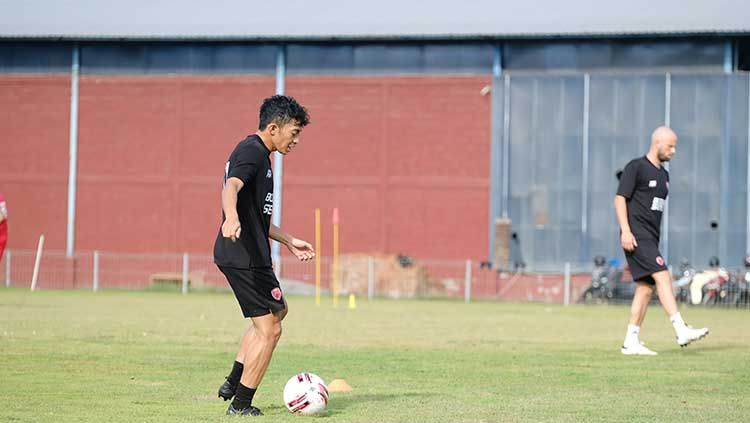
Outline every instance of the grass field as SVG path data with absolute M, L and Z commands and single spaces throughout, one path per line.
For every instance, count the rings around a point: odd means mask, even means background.
M 281 342 L 254 402 L 266 415 L 260 421 L 397 422 L 669 422 L 750 422 L 750 314 L 747 310 L 683 309 L 687 321 L 712 327 L 709 337 L 681 351 L 660 308 L 652 307 L 641 338 L 661 354 L 657 357 L 623 357 L 619 352 L 627 318 L 626 307 L 549 305 L 488 302 L 466 304 L 455 301 L 360 301 L 356 310 L 316 307 L 311 298 L 292 297 Z M 110 422 L 143 422 L 230 421 L 238 419 L 224 416 L 227 404 L 216 397 L 216 389 L 230 368 L 245 323 L 231 294 L 180 294 L 160 292 L 131 292 L 29 291 L 0 289 L 0 422 Z M 323 417 L 292 416 L 284 407 L 280 396 L 286 380 L 298 371 L 312 371 L 327 380 L 344 377 L 355 389 L 351 393 L 334 393 Z

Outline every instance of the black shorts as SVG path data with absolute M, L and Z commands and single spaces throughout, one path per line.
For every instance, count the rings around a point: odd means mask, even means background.
M 271 267 L 245 269 L 217 266 L 226 277 L 237 299 L 245 318 L 262 316 L 271 313 L 276 313 L 286 309 L 286 304 L 278 281 Z
M 625 256 L 634 281 L 639 281 L 654 285 L 655 281 L 652 276 L 656 272 L 667 270 L 666 264 L 658 248 L 658 241 L 654 239 L 642 238 L 644 239 L 636 239 L 637 247 L 632 253 L 625 251 Z

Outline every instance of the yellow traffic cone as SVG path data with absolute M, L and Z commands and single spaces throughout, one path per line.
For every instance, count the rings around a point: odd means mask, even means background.
M 356 309 L 356 299 L 354 294 L 352 293 L 349 294 L 348 304 L 348 308 L 351 309 Z
M 331 392 L 349 392 L 354 389 L 348 384 L 346 380 L 342 379 L 333 379 L 328 385 L 328 390 Z

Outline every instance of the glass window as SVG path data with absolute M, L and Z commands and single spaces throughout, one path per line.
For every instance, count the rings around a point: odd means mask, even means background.
M 72 51 L 72 45 L 64 43 L 32 42 L 0 42 L 0 72 L 8 73 L 12 72 L 25 73 L 66 73 L 71 71 Z
M 535 41 L 508 42 L 504 48 L 504 66 L 510 70 L 563 70 L 608 69 L 621 70 L 657 68 L 661 69 L 676 68 L 704 68 L 722 70 L 724 56 L 724 42 L 699 40 L 681 41 L 653 41 L 649 40 L 635 41 L 611 40 L 609 41 L 555 41 L 551 42 Z
M 233 43 L 99 43 L 83 45 L 81 55 L 82 72 L 92 74 L 167 74 L 171 73 L 184 74 L 265 74 L 275 73 L 277 47 L 272 45 L 252 45 Z
M 463 44 L 459 43 L 449 44 L 415 44 L 393 43 L 391 44 L 361 44 L 345 45 L 305 44 L 289 45 L 288 50 L 288 72 L 292 74 L 469 74 L 491 74 L 493 49 L 491 44 Z
M 746 71 L 750 71 L 750 37 L 745 37 L 737 40 L 736 45 L 736 66 L 738 70 Z

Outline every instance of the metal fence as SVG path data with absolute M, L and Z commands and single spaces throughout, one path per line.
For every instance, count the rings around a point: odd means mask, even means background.
M 575 303 L 629 303 L 632 298 L 633 283 L 627 270 L 609 268 L 587 273 L 572 273 L 570 263 L 558 272 L 540 273 L 530 272 L 499 272 L 484 263 L 469 260 L 461 261 L 438 260 L 400 261 L 392 256 L 353 254 L 340 257 L 338 271 L 338 292 L 341 298 L 352 294 L 360 298 L 456 298 L 468 302 L 479 299 L 525 301 L 566 304 Z M 229 290 L 229 286 L 210 255 L 186 254 L 136 254 L 96 252 L 80 252 L 68 259 L 62 251 L 44 251 L 41 257 L 35 289 L 83 289 L 97 291 L 106 289 L 139 290 L 167 290 L 187 294 L 192 291 Z M 750 269 L 709 269 L 701 272 L 689 267 L 676 271 L 674 291 L 678 301 L 690 305 L 750 308 Z M 291 256 L 283 256 L 276 268 L 283 288 L 287 294 L 315 295 L 315 262 L 301 262 Z M 37 251 L 7 250 L 0 264 L 5 287 L 31 288 Z M 324 297 L 331 298 L 333 283 L 333 264 L 330 257 L 320 257 L 320 289 Z
M 501 273 L 475 261 L 427 260 L 404 264 L 361 254 L 341 257 L 339 269 L 340 295 L 354 294 L 360 298 L 386 297 L 391 298 L 420 298 L 435 297 L 458 298 L 468 302 L 475 299 L 497 299 L 550 302 L 557 303 L 574 302 L 590 282 L 589 274 L 539 273 Z M 68 259 L 63 251 L 44 251 L 41 257 L 35 289 L 83 289 L 95 291 L 109 289 L 138 290 L 172 290 L 186 294 L 194 290 L 229 290 L 228 284 L 213 262 L 213 256 L 194 254 L 138 254 L 99 252 L 78 252 Z M 277 268 L 282 285 L 288 294 L 313 295 L 315 291 L 315 262 L 299 262 L 294 257 L 282 256 Z M 5 287 L 31 288 L 36 254 L 34 250 L 6 250 L 5 257 L 0 263 Z M 333 277 L 332 261 L 330 257 L 319 257 L 321 268 L 320 286 L 323 295 L 330 297 Z

